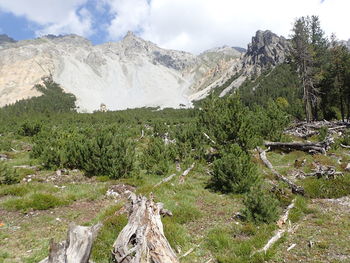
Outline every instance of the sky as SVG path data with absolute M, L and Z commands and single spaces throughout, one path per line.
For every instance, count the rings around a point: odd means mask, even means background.
M 350 0 L 0 0 L 0 34 L 6 34 L 17 40 L 33 38 L 48 34 L 60 35 L 73 33 L 90 39 L 95 45 L 109 41 L 117 41 L 123 38 L 128 31 L 132 31 L 137 35 L 164 48 L 183 50 L 197 54 L 208 49 L 224 45 L 246 47 L 257 30 L 270 30 L 275 33 L 286 37 L 290 36 L 293 23 L 297 17 L 309 15 L 319 15 L 321 24 L 327 35 L 335 33 L 338 39 L 345 40 L 350 38 L 349 24 Z

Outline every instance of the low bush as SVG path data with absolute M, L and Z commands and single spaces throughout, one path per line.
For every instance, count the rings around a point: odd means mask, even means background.
M 252 221 L 258 223 L 270 223 L 277 220 L 279 211 L 278 207 L 279 203 L 276 198 L 262 188 L 262 186 L 256 186 L 251 188 L 251 191 L 245 196 L 244 203 L 245 207 L 243 210 L 243 214 L 248 221 Z
M 20 180 L 16 170 L 15 170 L 7 166 L 4 161 L 0 161 L 0 185 L 4 184 L 9 185 L 18 183 Z
M 256 165 L 252 162 L 249 154 L 241 149 L 237 144 L 233 144 L 222 154 L 222 158 L 214 161 L 213 166 L 212 178 L 211 179 L 210 186 L 216 190 L 220 191 L 224 193 L 243 193 L 249 191 L 250 187 L 256 183 L 258 179 Z

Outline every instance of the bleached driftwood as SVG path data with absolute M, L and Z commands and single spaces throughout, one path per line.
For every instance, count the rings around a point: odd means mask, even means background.
M 195 165 L 195 163 L 193 163 L 189 168 L 184 171 L 180 177 L 179 182 L 180 184 L 184 183 L 185 178 L 194 167 Z
M 300 186 L 297 185 L 293 182 L 287 178 L 277 172 L 274 168 L 270 161 L 267 159 L 266 152 L 259 147 L 257 147 L 257 149 L 259 153 L 260 158 L 266 166 L 270 169 L 277 179 L 282 181 L 288 184 L 288 185 L 292 190 L 292 192 L 297 194 L 304 195 L 304 189 Z
M 318 164 L 317 165 L 315 170 L 314 168 L 314 172 L 305 174 L 303 175 L 306 176 L 321 178 L 325 178 L 329 179 L 333 178 L 333 179 L 337 177 L 338 176 L 343 176 L 343 173 L 341 172 L 337 172 L 335 168 L 335 167 L 330 166 L 326 166 Z
M 67 240 L 59 243 L 55 243 L 52 238 L 50 242 L 49 256 L 39 263 L 88 263 L 90 256 L 93 243 L 96 237 L 99 230 L 103 225 L 99 223 L 91 227 L 78 226 L 74 224 L 70 224 L 67 236 Z
M 155 185 L 154 186 L 154 187 L 158 187 L 160 185 L 169 181 L 174 177 L 177 175 L 175 174 L 173 174 L 165 178 Z
M 264 247 L 257 252 L 262 252 L 266 253 L 284 234 L 286 232 L 290 232 L 294 229 L 289 225 L 291 224 L 287 224 L 288 219 L 290 210 L 295 207 L 295 199 L 294 199 L 291 204 L 287 207 L 285 211 L 278 221 L 277 224 L 278 225 L 280 229 L 277 230 L 272 238 L 268 240 L 268 241 Z
M 130 198 L 131 200 L 129 209 L 128 223 L 119 234 L 113 246 L 112 257 L 114 261 L 112 262 L 123 263 L 179 263 L 176 255 L 165 237 L 161 220 L 161 210 L 163 209 L 163 205 L 159 203 L 155 203 L 152 198 L 148 199 L 143 196 L 137 196 L 131 193 Z

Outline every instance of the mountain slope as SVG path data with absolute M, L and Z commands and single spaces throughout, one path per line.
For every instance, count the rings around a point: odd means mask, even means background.
M 288 41 L 268 31 L 258 31 L 250 44 L 246 53 L 241 53 L 239 49 L 226 46 L 210 49 L 197 56 L 183 51 L 165 50 L 150 42 L 142 39 L 129 32 L 120 42 L 111 42 L 94 46 L 87 39 L 74 35 L 60 36 L 56 37 L 51 35 L 37 39 L 15 42 L 6 36 L 0 37 L 0 58 L 0 106 L 13 103 L 18 100 L 40 95 L 38 91 L 32 89 L 35 83 L 40 83 L 42 77 L 52 74 L 54 81 L 60 84 L 65 91 L 74 94 L 77 98 L 77 104 L 80 111 L 91 112 L 98 109 L 102 103 L 106 105 L 107 109 L 114 110 L 142 107 L 188 107 L 192 105 L 191 101 L 200 99 L 208 95 L 214 89 L 228 82 L 227 88 L 220 93 L 222 97 L 234 88 L 238 87 L 248 78 L 258 75 L 267 68 L 275 66 L 283 61 L 288 48 Z

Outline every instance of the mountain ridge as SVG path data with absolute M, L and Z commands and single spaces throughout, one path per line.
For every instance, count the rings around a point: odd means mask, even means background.
M 12 103 L 17 100 L 40 95 L 40 93 L 32 89 L 33 85 L 41 82 L 41 78 L 46 75 L 52 74 L 54 81 L 60 84 L 65 91 L 76 95 L 79 110 L 90 112 L 97 110 L 102 103 L 112 110 L 141 107 L 171 107 L 176 108 L 182 106 L 191 107 L 192 101 L 207 95 L 214 88 L 213 84 L 230 77 L 245 68 L 244 63 L 247 63 L 247 55 L 230 46 L 223 46 L 207 50 L 198 55 L 182 51 L 164 49 L 149 41 L 144 40 L 129 31 L 122 40 L 117 42 L 111 42 L 95 45 L 85 38 L 75 35 L 56 36 L 50 35 L 35 39 L 8 43 L 0 49 L 0 55 L 3 59 L 0 63 L 0 106 Z

